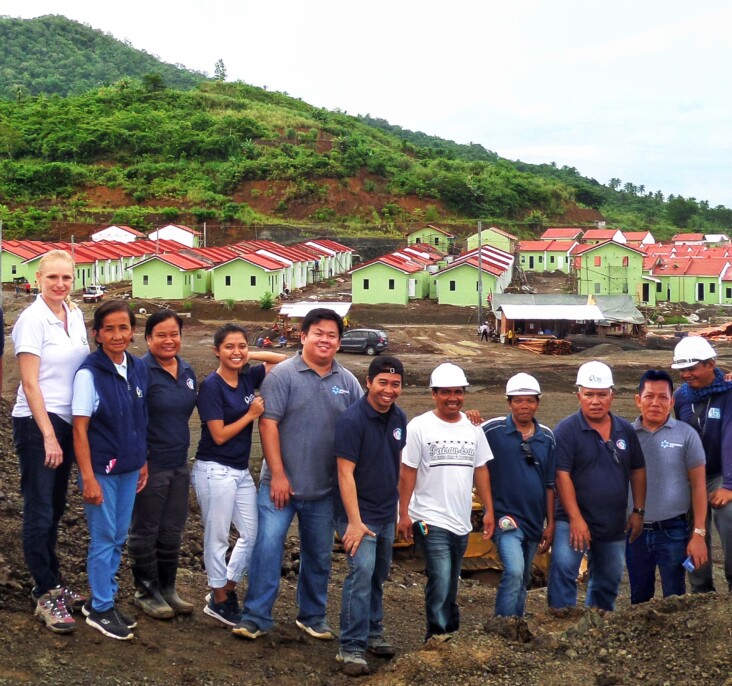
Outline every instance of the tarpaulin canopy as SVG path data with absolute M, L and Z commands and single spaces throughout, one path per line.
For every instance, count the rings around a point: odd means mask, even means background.
M 513 320 L 563 320 L 578 321 L 582 320 L 601 321 L 605 319 L 603 313 L 597 306 L 591 305 L 538 305 L 504 304 L 500 308 L 507 318 Z
M 612 323 L 622 323 L 643 324 L 645 319 L 641 312 L 637 309 L 630 295 L 604 295 L 588 296 L 568 294 L 512 294 L 502 293 L 492 295 L 491 305 L 494 313 L 504 312 L 506 317 L 510 319 L 576 320 L 588 320 Z M 509 306 L 540 307 L 542 314 L 523 314 L 513 317 L 505 308 Z M 602 316 L 597 316 L 596 312 L 587 315 L 587 307 L 598 308 Z M 569 308 L 575 312 L 569 316 L 559 315 L 565 308 Z
M 292 318 L 301 318 L 306 316 L 312 309 L 321 308 L 325 308 L 333 310 L 342 317 L 347 315 L 351 306 L 351 302 L 333 302 L 302 301 L 294 303 L 286 303 L 281 306 L 279 311 L 281 315 L 285 315 Z

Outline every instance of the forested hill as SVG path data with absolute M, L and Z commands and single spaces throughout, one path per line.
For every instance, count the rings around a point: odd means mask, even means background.
M 16 98 L 23 95 L 54 94 L 63 95 L 80 94 L 90 89 L 113 83 L 123 78 L 142 78 L 147 75 L 158 74 L 169 87 L 190 90 L 207 77 L 203 74 L 195 73 L 180 65 L 168 64 L 151 55 L 100 31 L 61 16 L 50 15 L 28 20 L 0 17 L 0 98 Z
M 211 80 L 160 61 L 95 30 L 58 16 L 31 20 L 0 19 L 0 88 L 6 97 L 0 99 L 0 215 L 6 235 L 64 238 L 110 221 L 147 229 L 162 221 L 238 225 L 277 223 L 335 227 L 341 236 L 377 232 L 398 235 L 406 228 L 429 221 L 468 231 L 479 218 L 527 237 L 551 224 L 587 224 L 604 217 L 613 225 L 632 230 L 651 229 L 659 239 L 687 226 L 713 232 L 730 231 L 732 211 L 690 198 L 670 197 L 615 178 L 605 184 L 583 176 L 574 168 L 527 164 L 503 159 L 479 144 L 463 145 L 373 119 L 314 107 L 298 99 L 238 82 Z

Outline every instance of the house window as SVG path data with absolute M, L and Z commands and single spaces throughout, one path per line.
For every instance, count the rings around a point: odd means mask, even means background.
M 628 267 L 629 265 L 629 258 L 628 256 L 624 256 L 622 259 L 622 266 L 624 267 Z
M 601 266 L 601 262 L 602 260 L 601 256 L 595 256 L 594 259 L 594 266 L 598 266 L 597 267 Z
M 657 293 L 661 293 L 662 291 L 662 283 L 660 282 L 659 281 L 656 285 L 656 291 Z
M 143 275 L 142 279 L 143 285 L 147 286 L 148 284 L 149 286 L 149 276 L 147 275 Z
M 594 286 L 594 290 L 595 294 L 599 294 L 601 290 L 601 286 L 600 283 L 595 283 Z
M 104 274 L 104 267 L 100 265 L 99 268 L 99 272 L 100 276 L 103 276 Z
M 250 275 L 250 286 L 252 286 L 253 287 L 257 285 L 256 282 L 256 275 L 252 275 L 251 277 Z
M 421 243 L 422 241 L 420 237 L 417 237 L 415 242 L 417 243 Z
M 709 286 L 709 293 L 712 294 L 716 292 L 716 284 L 714 283 L 710 283 Z
M 197 280 L 199 280 L 203 277 L 202 276 L 201 274 L 197 274 L 196 277 Z
M 728 299 L 732 298 L 732 288 L 728 288 L 730 287 L 726 288 L 726 293 L 725 297 Z
M 388 284 L 389 291 L 390 290 L 394 290 L 395 288 L 395 280 L 393 279 L 389 279 Z
M 625 295 L 626 294 L 629 292 L 628 289 L 628 283 L 626 282 L 623 283 L 622 291 Z
M 166 280 L 167 285 L 169 285 L 169 286 L 173 284 L 173 276 L 171 275 L 167 275 Z
M 555 263 L 555 256 L 551 255 L 549 259 L 550 263 L 553 264 Z
M 232 276 L 229 275 L 225 276 L 225 286 L 231 286 L 231 277 Z
M 368 280 L 367 278 L 363 280 L 363 290 L 369 290 L 370 285 L 369 278 Z
M 439 237 L 435 237 L 434 239 L 434 243 L 437 247 L 439 244 Z
M 541 264 L 543 263 L 543 256 L 539 255 L 541 256 L 538 256 L 538 263 Z
M 13 275 L 16 275 L 17 273 L 17 265 L 12 265 L 12 267 L 11 271 Z
M 525 264 L 526 260 L 526 259 L 525 255 L 521 255 L 520 262 L 521 260 L 521 264 Z
M 452 292 L 456 291 L 456 281 L 452 280 L 449 283 L 449 290 Z

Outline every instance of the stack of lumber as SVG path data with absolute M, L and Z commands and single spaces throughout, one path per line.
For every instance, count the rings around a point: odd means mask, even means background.
M 551 338 L 552 339 L 536 338 L 521 338 L 518 347 L 520 349 L 537 354 L 548 355 L 569 355 L 572 351 L 571 343 L 569 341 Z

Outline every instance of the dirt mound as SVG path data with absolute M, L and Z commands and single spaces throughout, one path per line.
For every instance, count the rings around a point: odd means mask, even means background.
M 622 347 L 611 344 L 599 344 L 577 353 L 577 357 L 590 358 L 613 357 L 624 352 Z

